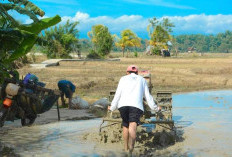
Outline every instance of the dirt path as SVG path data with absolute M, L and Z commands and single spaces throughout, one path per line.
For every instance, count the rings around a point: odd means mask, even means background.
M 34 64 L 30 64 L 31 67 L 39 69 L 48 67 L 53 66 L 57 66 L 59 65 L 61 61 L 71 62 L 76 61 L 120 61 L 120 59 L 51 59 L 44 61 L 40 63 Z
M 88 110 L 72 110 L 61 108 L 60 111 L 60 115 L 61 121 L 72 120 L 85 120 L 95 118 L 93 114 L 89 113 L 88 114 Z M 39 125 L 51 123 L 56 122 L 58 121 L 58 117 L 57 110 L 56 108 L 52 108 L 52 109 L 42 114 L 38 115 L 38 116 L 35 121 L 33 125 Z M 0 132 L 4 130 L 9 129 L 13 127 L 21 127 L 21 123 L 20 120 L 17 120 L 13 122 L 6 122 L 5 126 L 2 128 L 1 128 Z

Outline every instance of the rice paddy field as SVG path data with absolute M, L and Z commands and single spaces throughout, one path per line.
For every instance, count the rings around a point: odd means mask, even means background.
M 140 70 L 149 70 L 151 74 L 151 78 L 153 86 L 153 90 L 152 93 L 154 94 L 156 90 L 170 90 L 174 93 L 206 90 L 225 89 L 232 89 L 232 54 L 215 53 L 207 54 L 181 54 L 176 57 L 164 58 L 160 57 L 140 55 L 136 58 L 132 56 L 125 58 L 115 53 L 110 56 L 112 57 L 119 57 L 121 61 L 61 61 L 59 66 L 48 67 L 43 69 L 33 68 L 28 65 L 20 69 L 19 70 L 21 76 L 25 76 L 29 72 L 36 74 L 39 78 L 39 80 L 45 82 L 47 88 L 57 89 L 57 82 L 62 79 L 66 79 L 72 81 L 77 87 L 76 94 L 91 102 L 103 97 L 107 97 L 110 91 L 116 89 L 120 77 L 126 74 L 126 69 L 129 65 L 134 64 L 138 66 Z

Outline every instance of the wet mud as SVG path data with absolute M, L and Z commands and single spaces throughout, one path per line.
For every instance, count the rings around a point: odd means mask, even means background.
M 179 130 L 167 131 L 158 132 L 160 131 L 154 131 L 154 126 L 150 125 L 145 125 L 147 126 L 139 126 L 137 130 L 137 135 L 134 153 L 137 156 L 152 156 L 153 152 L 154 152 L 158 149 L 163 149 L 171 145 L 175 144 L 175 142 L 181 142 L 183 139 L 182 134 L 183 136 L 183 131 Z M 108 123 L 106 122 L 104 126 L 103 125 L 101 130 L 100 130 L 84 134 L 82 138 L 84 140 L 89 142 L 93 141 L 97 143 L 95 149 L 100 150 L 106 147 L 110 150 L 111 148 L 113 151 L 115 146 L 120 147 L 120 149 L 116 151 L 121 153 L 121 154 L 125 153 L 123 149 L 123 145 L 122 128 L 121 123 Z
M 21 157 L 15 153 L 14 149 L 11 148 L 6 146 L 0 142 L 0 156 L 3 157 Z
M 173 117 L 175 124 L 177 136 L 175 140 L 175 144 L 171 143 L 173 139 L 169 137 L 169 134 L 155 134 L 147 132 L 142 132 L 138 129 L 137 141 L 135 148 L 134 156 L 150 156 L 173 157 L 185 156 L 188 157 L 216 157 L 220 156 L 225 157 L 231 157 L 232 155 L 231 147 L 232 143 L 232 138 L 231 134 L 232 130 L 232 110 L 230 109 L 232 104 L 232 98 L 231 100 L 232 91 L 214 91 L 209 92 L 202 92 L 179 94 L 173 96 Z M 6 147 L 6 153 L 8 148 L 10 153 L 14 154 L 13 150 L 17 154 L 24 157 L 35 155 L 39 157 L 47 157 L 54 156 L 58 157 L 65 156 L 92 156 L 96 157 L 101 156 L 125 156 L 128 154 L 124 152 L 123 147 L 122 133 L 118 130 L 122 127 L 118 124 L 115 129 L 111 126 L 101 129 L 102 132 L 106 131 L 108 133 L 113 130 L 117 130 L 119 131 L 106 137 L 98 134 L 100 125 L 102 121 L 101 119 L 77 120 L 78 121 L 73 120 L 73 114 L 69 121 L 55 122 L 57 117 L 53 115 L 50 120 L 54 119 L 52 123 L 40 125 L 36 125 L 31 127 L 22 127 L 17 125 L 12 128 L 9 126 L 12 124 L 7 124 L 0 132 L 0 140 Z M 68 119 L 68 113 L 62 118 Z M 82 110 L 79 115 L 85 116 Z

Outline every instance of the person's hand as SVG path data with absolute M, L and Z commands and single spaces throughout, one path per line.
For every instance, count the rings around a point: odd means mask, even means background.
M 163 109 L 159 106 L 158 105 L 158 110 L 155 112 L 161 112 L 161 109 Z

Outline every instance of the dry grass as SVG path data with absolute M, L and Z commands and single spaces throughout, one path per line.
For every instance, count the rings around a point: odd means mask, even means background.
M 76 94 L 81 96 L 91 102 L 93 102 L 99 98 L 108 96 L 110 90 L 116 89 L 119 80 L 121 76 L 125 75 L 125 71 L 128 65 L 133 64 L 138 65 L 140 70 L 149 70 L 152 75 L 152 83 L 154 87 L 153 93 L 156 90 L 171 90 L 174 92 L 181 92 L 214 89 L 227 89 L 232 88 L 232 55 L 224 54 L 206 54 L 203 56 L 194 57 L 191 53 L 190 55 L 183 55 L 177 58 L 164 58 L 149 56 L 141 56 L 138 58 L 121 58 L 121 62 L 99 62 L 95 61 L 83 62 L 60 62 L 60 66 L 56 67 L 51 67 L 43 69 L 37 69 L 26 67 L 19 70 L 20 74 L 24 75 L 28 72 L 36 74 L 40 80 L 46 83 L 48 88 L 57 88 L 57 82 L 62 79 L 66 79 L 72 81 L 77 87 Z

